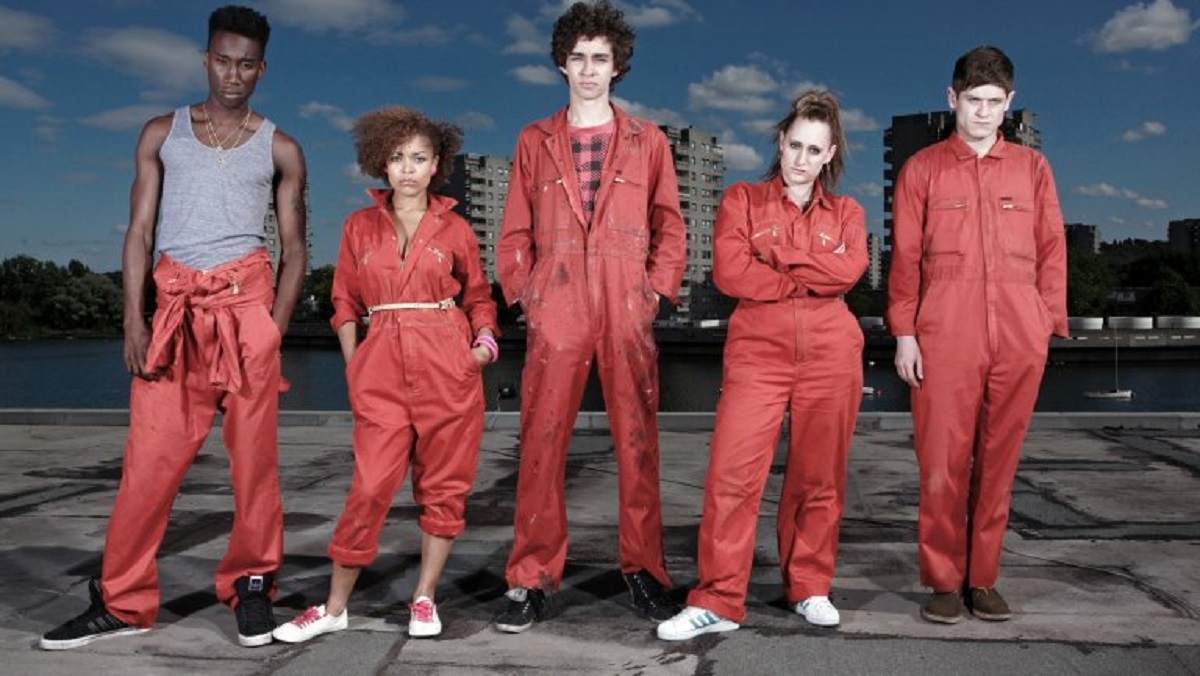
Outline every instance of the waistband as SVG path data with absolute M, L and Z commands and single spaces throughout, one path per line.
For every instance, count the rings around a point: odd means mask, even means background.
M 368 308 L 368 317 L 379 311 L 417 310 L 427 309 L 444 310 L 442 311 L 453 309 L 456 305 L 454 298 L 448 298 L 438 302 L 406 302 L 379 304 Z

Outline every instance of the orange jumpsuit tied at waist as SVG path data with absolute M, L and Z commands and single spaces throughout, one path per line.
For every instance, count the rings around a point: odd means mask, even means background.
M 153 625 L 160 605 L 156 558 L 180 484 L 208 435 L 217 410 L 223 411 L 222 436 L 230 459 L 234 501 L 233 528 L 226 553 L 216 571 L 216 594 L 225 605 L 236 605 L 234 581 L 243 576 L 274 573 L 282 561 L 282 508 L 277 470 L 277 416 L 280 387 L 280 333 L 270 313 L 274 297 L 272 268 L 266 251 L 258 250 L 241 259 L 201 272 L 161 255 L 153 273 L 158 295 L 146 365 L 158 373 L 156 380 L 131 379 L 130 428 L 116 502 L 108 525 L 102 575 L 105 605 L 120 620 L 140 626 Z
M 722 292 L 739 300 L 730 322 L 724 355 L 724 372 L 708 468 L 698 553 L 699 583 L 688 595 L 688 603 L 740 623 L 746 614 L 745 601 L 754 552 L 759 508 L 776 449 L 785 412 L 791 412 L 786 470 L 777 515 L 777 534 L 783 582 L 789 605 L 812 596 L 828 595 L 832 581 L 843 505 L 847 457 L 862 396 L 862 331 L 840 295 L 852 288 L 867 267 L 865 214 L 854 200 L 824 192 L 816 182 L 810 207 L 803 211 L 788 199 L 781 178 L 758 184 L 738 183 L 727 190 L 718 213 L 714 234 L 714 280 Z
M 1051 334 L 1067 337 L 1066 288 L 1066 248 L 1063 221 L 1050 168 L 1042 154 L 999 138 L 983 158 L 956 135 L 917 153 L 902 168 L 895 193 L 892 265 L 889 280 L 888 324 L 893 335 L 915 335 L 922 355 L 924 376 L 921 387 L 912 389 L 914 440 L 920 468 L 919 555 L 922 584 L 940 592 L 995 586 L 1020 451 L 1038 394 Z
M 567 550 L 567 527 L 564 488 L 567 451 L 592 360 L 596 358 L 617 459 L 619 482 L 619 557 L 622 573 L 646 570 L 663 584 L 669 584 L 663 556 L 657 418 L 659 395 L 657 352 L 651 324 L 659 309 L 656 294 L 675 302 L 685 266 L 686 243 L 670 146 L 660 129 L 613 106 L 615 122 L 612 145 L 606 157 L 590 226 L 582 208 L 569 140 L 565 108 L 550 118 L 529 124 L 518 138 L 496 261 L 498 277 L 508 303 L 519 301 L 527 320 L 527 350 L 521 388 L 521 445 L 513 546 L 505 573 L 509 586 L 555 590 L 561 581 Z
M 451 211 L 455 200 L 434 194 L 402 260 L 390 211 L 391 190 L 373 189 L 368 192 L 377 205 L 351 214 L 345 222 L 332 293 L 335 314 L 331 322 L 335 330 L 348 322 L 357 322 L 374 307 L 398 304 L 435 304 L 457 298 L 459 303 L 441 303 L 441 308 L 385 309 L 371 313 L 368 335 L 356 349 L 345 371 L 354 418 L 355 466 L 351 489 L 328 551 L 331 560 L 345 566 L 365 566 L 377 556 L 379 535 L 393 499 L 412 464 L 414 500 L 421 509 L 418 525 L 424 533 L 449 538 L 457 537 L 464 529 L 465 500 L 474 480 L 483 427 L 484 402 L 480 367 L 471 354 L 471 341 L 483 327 L 496 332 L 496 308 L 482 267 L 476 236 L 465 220 Z

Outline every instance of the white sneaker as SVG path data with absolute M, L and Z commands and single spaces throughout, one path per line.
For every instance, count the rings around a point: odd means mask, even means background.
M 425 596 L 420 596 L 410 606 L 409 637 L 433 637 L 441 633 L 442 627 L 435 603 L 429 598 Z
M 812 596 L 796 604 L 794 608 L 796 613 L 802 616 L 811 624 L 822 627 L 834 627 L 840 625 L 840 615 L 827 596 Z
M 333 616 L 326 613 L 325 605 L 311 607 L 302 614 L 291 621 L 280 625 L 273 630 L 272 635 L 276 640 L 291 643 L 302 643 L 322 634 L 345 630 L 348 625 L 348 613 L 345 609 L 339 616 Z
M 658 639 L 676 641 L 689 639 L 707 633 L 734 631 L 741 626 L 706 609 L 694 606 L 688 606 L 670 619 L 658 624 L 657 629 Z

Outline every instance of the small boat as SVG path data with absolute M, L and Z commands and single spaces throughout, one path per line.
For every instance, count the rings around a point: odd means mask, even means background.
M 864 385 L 862 389 L 863 391 L 863 396 L 870 397 L 874 397 L 881 396 L 883 392 L 882 388 L 877 388 L 872 386 Z
M 1134 392 L 1130 389 L 1113 388 L 1108 390 L 1088 391 L 1084 393 L 1085 397 L 1092 399 L 1127 400 L 1134 399 Z
M 1114 350 L 1114 385 L 1111 389 L 1105 390 L 1084 391 L 1084 396 L 1090 399 L 1113 400 L 1131 400 L 1135 397 L 1132 389 L 1125 388 L 1121 388 L 1119 384 L 1119 343 L 1117 334 L 1114 328 L 1113 338 Z

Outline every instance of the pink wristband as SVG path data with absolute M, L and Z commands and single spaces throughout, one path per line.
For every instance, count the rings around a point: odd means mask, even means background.
M 489 351 L 490 355 L 489 363 L 497 362 L 499 354 L 499 347 L 495 339 L 485 334 L 481 334 L 476 337 L 472 347 L 483 346 Z

